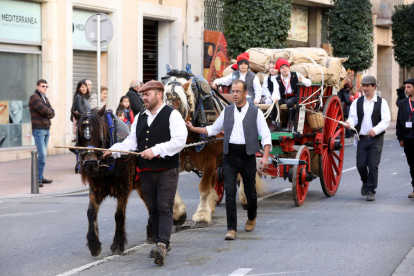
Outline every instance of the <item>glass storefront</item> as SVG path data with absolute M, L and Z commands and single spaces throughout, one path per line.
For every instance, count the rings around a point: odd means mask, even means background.
M 28 100 L 35 90 L 37 81 L 40 77 L 40 55 L 36 54 L 18 53 L 0 52 L 0 133 L 0 148 L 26 146 L 35 145 L 31 133 L 31 122 L 30 113 L 28 105 Z
M 30 50 L 26 50 L 25 47 L 36 47 L 40 50 L 41 40 L 41 5 L 37 3 L 4 0 L 0 2 L 0 148 L 28 146 L 34 145 L 34 141 L 32 136 L 30 112 L 28 105 L 29 98 L 34 92 L 36 88 L 36 82 L 41 78 L 41 64 L 40 51 L 35 51 L 36 53 Z

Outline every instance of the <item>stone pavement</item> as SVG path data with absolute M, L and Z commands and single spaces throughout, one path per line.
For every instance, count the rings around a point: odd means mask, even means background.
M 31 159 L 27 159 L 0 163 L 0 198 L 33 197 L 45 195 L 69 193 L 88 189 L 88 187 L 82 184 L 80 178 L 80 174 L 75 174 L 75 169 L 74 171 L 76 156 L 72 153 L 52 156 L 47 157 L 44 173 L 44 178 L 53 180 L 53 183 L 44 185 L 43 187 L 39 188 L 39 194 L 31 194 Z

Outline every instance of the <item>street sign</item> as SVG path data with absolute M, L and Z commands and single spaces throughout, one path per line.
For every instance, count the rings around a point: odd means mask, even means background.
M 102 47 L 107 45 L 112 39 L 114 34 L 114 30 L 112 21 L 108 15 L 101 13 L 97 14 L 93 14 L 86 22 L 84 26 L 85 36 L 88 42 L 92 45 L 96 47 L 98 38 L 98 28 L 97 23 L 98 19 L 98 15 L 100 15 L 100 22 L 101 20 L 100 29 L 100 46 Z
M 101 100 L 100 94 L 101 90 L 100 76 L 101 54 L 101 47 L 106 45 L 112 40 L 114 32 L 113 24 L 111 19 L 106 14 L 98 13 L 91 16 L 87 21 L 84 26 L 85 32 L 85 36 L 88 42 L 93 45 L 97 47 L 97 106 L 99 109 Z

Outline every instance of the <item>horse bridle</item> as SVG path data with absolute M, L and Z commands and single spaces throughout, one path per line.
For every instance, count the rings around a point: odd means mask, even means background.
M 172 85 L 172 87 L 171 91 L 166 93 L 166 97 L 168 102 L 167 104 L 172 107 L 172 103 L 177 100 L 181 99 L 179 96 L 177 92 L 175 92 L 175 87 L 176 85 L 180 86 L 183 85 L 175 80 L 172 81 L 168 82 L 167 85 Z M 178 110 L 183 117 L 184 121 L 185 120 L 187 115 L 184 108 L 183 102 L 181 101 L 180 105 L 178 109 Z
M 82 163 L 84 167 L 86 163 L 96 163 L 96 170 L 98 170 L 101 165 L 103 161 L 102 157 L 104 154 L 104 152 L 100 150 L 94 150 L 95 146 L 87 146 L 87 147 L 92 149 L 85 150 L 81 150 L 79 154 L 80 160 L 82 160 Z M 83 134 L 84 139 L 88 140 L 88 142 L 91 138 L 90 114 L 92 113 L 88 112 L 83 116 L 83 122 L 82 120 L 81 125 L 85 126 L 84 131 L 84 136 Z M 105 148 L 104 138 L 103 127 L 101 126 L 100 132 L 101 148 Z M 78 128 L 77 133 L 77 137 L 76 146 L 78 146 L 79 136 L 80 132 Z M 94 159 L 91 154 L 96 154 L 98 159 Z M 85 158 L 85 157 L 88 153 L 89 157 L 90 158 Z M 107 166 L 106 163 L 105 166 Z

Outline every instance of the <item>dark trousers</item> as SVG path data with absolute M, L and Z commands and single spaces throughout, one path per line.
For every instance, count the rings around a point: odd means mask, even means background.
M 358 142 L 356 160 L 357 158 L 357 168 L 361 177 L 362 182 L 366 183 L 366 190 L 375 193 L 375 189 L 377 188 L 378 180 L 378 165 L 379 167 L 382 152 L 384 137 L 383 135 L 370 138 L 361 138 Z
M 174 200 L 177 188 L 179 173 L 179 168 L 173 168 L 160 171 L 148 171 L 140 172 L 139 175 L 141 179 L 142 188 L 149 212 L 149 216 L 155 238 L 155 243 L 162 242 L 168 246 L 169 244 L 173 223 L 173 212 Z
M 226 204 L 227 226 L 228 230 L 233 230 L 237 231 L 237 208 L 236 204 L 237 184 L 237 177 L 240 172 L 243 180 L 245 196 L 246 194 L 248 212 L 247 210 L 248 220 L 255 220 L 257 213 L 257 194 L 255 185 L 256 183 L 255 179 L 256 173 L 256 162 L 255 155 L 247 156 L 244 158 L 239 158 L 229 155 L 224 155 L 223 165 L 225 181 Z
M 298 104 L 298 98 L 295 96 L 293 96 L 286 99 L 286 97 L 282 97 L 278 102 L 279 106 L 286 104 L 288 109 L 292 108 L 296 105 L 294 104 Z M 278 113 L 277 112 L 277 108 L 275 105 L 272 111 L 270 116 L 273 122 L 274 121 L 275 121 L 277 117 Z
M 408 164 L 410 168 L 410 172 L 412 180 L 412 185 L 414 188 L 414 139 L 405 139 L 403 140 L 404 146 L 404 150 L 407 160 Z

